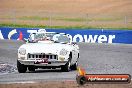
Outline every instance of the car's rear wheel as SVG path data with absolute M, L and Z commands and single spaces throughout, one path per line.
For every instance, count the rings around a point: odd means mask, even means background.
M 35 71 L 35 67 L 33 66 L 28 66 L 28 70 L 31 71 Z
M 19 73 L 25 73 L 27 70 L 27 66 L 26 66 L 22 64 L 17 60 L 17 68 Z
M 65 64 L 67 65 L 61 66 L 61 70 L 65 72 L 69 72 L 70 70 L 71 62 L 69 61 Z

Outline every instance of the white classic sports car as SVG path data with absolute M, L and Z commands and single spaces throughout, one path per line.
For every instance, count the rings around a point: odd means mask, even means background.
M 35 69 L 41 68 L 48 69 L 52 69 L 61 68 L 61 70 L 67 72 L 71 70 L 75 70 L 77 69 L 79 54 L 79 48 L 77 44 L 71 42 L 70 37 L 69 39 L 68 35 L 62 33 L 48 32 L 39 32 L 35 33 L 32 33 L 29 37 L 26 44 L 21 45 L 18 50 L 18 55 L 17 64 L 18 72 L 20 73 L 24 73 L 28 70 L 27 69 L 30 71 L 35 71 Z

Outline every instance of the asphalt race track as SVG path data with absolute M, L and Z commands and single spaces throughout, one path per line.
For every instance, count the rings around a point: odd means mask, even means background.
M 87 73 L 92 74 L 92 73 L 97 74 L 95 73 L 101 74 L 99 73 L 106 74 L 110 73 L 115 74 L 119 74 L 123 73 L 124 74 L 128 74 L 132 75 L 132 45 L 124 44 L 97 44 L 79 43 L 80 49 L 80 53 L 79 66 L 85 69 Z M 52 70 L 43 69 L 39 69 L 35 72 L 19 73 L 18 74 L 16 66 L 17 54 L 17 50 L 20 45 L 24 43 L 22 41 L 18 41 L 12 40 L 14 41 L 8 40 L 0 40 L 0 84 L 4 83 L 8 83 L 27 82 L 46 81 L 52 81 L 71 80 L 75 80 L 75 79 L 77 72 L 78 71 L 65 72 L 61 72 L 60 69 Z

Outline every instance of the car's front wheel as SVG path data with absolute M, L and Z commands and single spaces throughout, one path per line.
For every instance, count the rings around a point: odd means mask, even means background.
M 26 66 L 22 64 L 17 60 L 17 68 L 19 73 L 25 73 L 27 70 L 27 66 Z
M 67 65 L 61 66 L 61 70 L 65 72 L 69 72 L 70 70 L 71 62 L 69 61 L 65 64 Z
M 71 66 L 72 71 L 73 70 L 77 70 L 78 64 L 78 62 L 77 62 Z

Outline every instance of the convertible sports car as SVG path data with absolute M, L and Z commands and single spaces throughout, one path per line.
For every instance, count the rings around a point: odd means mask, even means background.
M 18 72 L 20 73 L 24 73 L 28 70 L 27 69 L 30 71 L 35 71 L 35 69 L 41 68 L 48 69 L 52 69 L 61 68 L 62 71 L 69 72 L 71 70 L 75 70 L 77 69 L 79 54 L 79 46 L 76 44 L 71 42 L 70 38 L 66 34 L 62 33 L 48 32 L 38 32 L 36 33 L 32 33 L 29 37 L 26 44 L 21 45 L 18 50 L 18 55 L 17 64 Z

